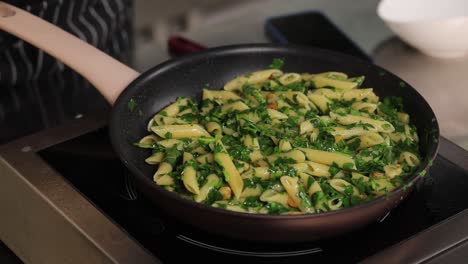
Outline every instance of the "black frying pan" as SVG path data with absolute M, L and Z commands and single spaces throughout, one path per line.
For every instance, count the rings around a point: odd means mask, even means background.
M 114 148 L 123 162 L 132 172 L 139 188 L 152 202 L 183 222 L 209 232 L 240 239 L 281 242 L 313 240 L 342 233 L 367 225 L 385 214 L 395 207 L 407 196 L 429 167 L 437 152 L 439 134 L 437 121 L 431 107 L 416 90 L 396 76 L 379 67 L 359 59 L 338 53 L 319 49 L 265 45 L 239 45 L 212 49 L 165 62 L 140 75 L 124 65 L 117 62 L 85 43 L 25 12 L 0 2 L 0 28 L 10 32 L 41 48 L 73 68 L 93 83 L 113 106 L 110 124 L 110 134 Z M 396 96 L 402 97 L 406 108 L 418 130 L 423 161 L 416 173 L 407 180 L 406 184 L 387 195 L 361 205 L 332 212 L 307 215 L 273 216 L 233 212 L 196 203 L 183 198 L 156 185 L 151 179 L 155 168 L 145 164 L 144 160 L 149 154 L 146 150 L 134 147 L 132 144 L 148 133 L 146 129 L 147 121 L 158 111 L 179 96 L 199 98 L 203 87 L 220 88 L 235 76 L 265 68 L 275 58 L 282 58 L 286 61 L 285 71 L 305 72 L 341 71 L 353 76 L 366 75 L 364 86 L 373 88 L 379 97 Z M 131 100 L 134 107 L 128 107 Z

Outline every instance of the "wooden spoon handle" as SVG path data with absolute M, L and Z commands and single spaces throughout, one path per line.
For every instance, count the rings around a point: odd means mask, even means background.
M 128 85 L 131 82 L 141 74 L 91 45 L 54 25 L 30 13 L 0 1 L 0 29 L 8 32 L 20 38 L 42 50 L 66 64 L 80 74 L 94 85 L 110 104 L 113 104 L 119 95 Z

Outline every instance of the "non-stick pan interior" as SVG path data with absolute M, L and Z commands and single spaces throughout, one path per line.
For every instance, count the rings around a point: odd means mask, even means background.
M 111 136 L 114 147 L 123 161 L 137 177 L 144 177 L 151 179 L 156 167 L 144 164 L 144 159 L 150 154 L 149 150 L 141 149 L 131 145 L 149 133 L 146 129 L 148 122 L 152 116 L 162 108 L 175 100 L 178 96 L 183 96 L 200 99 L 202 88 L 221 89 L 226 82 L 238 75 L 267 68 L 276 57 L 285 60 L 284 72 L 308 72 L 339 71 L 344 72 L 351 76 L 365 75 L 366 79 L 362 87 L 375 89 L 376 94 L 381 97 L 392 96 L 402 97 L 406 110 L 410 115 L 412 122 L 417 126 L 420 139 L 421 152 L 424 160 L 421 168 L 425 167 L 434 156 L 437 150 L 438 142 L 438 125 L 434 114 L 427 102 L 407 83 L 383 69 L 362 60 L 330 51 L 318 49 L 294 47 L 283 47 L 267 45 L 238 45 L 207 50 L 203 52 L 172 60 L 152 68 L 132 83 L 119 97 L 114 107 L 111 120 Z

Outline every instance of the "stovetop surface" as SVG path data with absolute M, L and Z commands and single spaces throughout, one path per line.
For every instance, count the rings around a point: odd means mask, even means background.
M 232 261 L 280 263 L 291 260 L 298 261 L 343 261 L 347 263 L 359 261 L 413 236 L 419 232 L 461 211 L 468 208 L 468 196 L 464 195 L 468 187 L 468 173 L 444 157 L 439 155 L 435 160 L 430 172 L 401 205 L 377 222 L 366 227 L 344 235 L 324 240 L 291 244 L 268 244 L 240 241 L 214 236 L 177 222 L 155 206 L 135 188 L 130 174 L 114 153 L 108 139 L 108 133 L 106 127 L 40 151 L 39 155 L 62 175 L 78 190 L 111 219 L 120 226 L 142 245 L 165 263 L 179 263 L 189 255 L 191 259 L 209 261 L 228 259 Z

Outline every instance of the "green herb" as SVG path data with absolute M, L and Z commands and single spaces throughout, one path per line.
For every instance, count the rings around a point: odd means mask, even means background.
M 222 137 L 222 141 L 224 145 L 226 147 L 229 154 L 233 159 L 235 159 L 248 162 L 249 160 L 250 162 L 250 155 L 251 151 L 237 138 L 231 135 L 226 135 Z
M 359 147 L 361 143 L 361 142 L 360 138 L 356 138 L 354 139 L 349 143 L 348 144 L 348 148 L 352 151 L 356 151 Z
M 244 209 L 251 208 L 257 208 L 262 206 L 262 204 L 259 200 L 258 197 L 254 196 L 249 196 L 251 197 L 246 197 L 243 203 L 242 202 L 242 207 L 246 208 Z
M 358 111 L 353 109 L 350 109 L 349 113 L 352 115 L 357 116 L 361 116 L 361 112 Z
M 268 210 L 268 214 L 275 215 L 276 215 L 291 211 L 290 209 L 286 207 L 279 203 L 275 202 L 269 202 L 266 206 L 266 207 Z
M 336 163 L 332 163 L 334 164 L 330 165 L 329 169 L 329 173 L 333 176 L 334 176 L 341 171 L 341 170 Z
M 165 161 L 172 165 L 172 167 L 175 167 L 179 158 L 180 157 L 182 156 L 182 152 L 181 152 L 175 147 L 168 149 L 165 154 Z
M 217 141 L 214 145 L 214 149 L 213 150 L 215 154 L 218 153 L 226 153 L 225 149 L 222 144 L 221 144 L 218 142 Z
M 199 139 L 198 137 L 198 141 L 200 144 L 207 145 L 211 143 L 213 143 L 219 140 L 220 139 L 216 137 L 214 138 L 204 138 L 200 137 Z
M 171 139 L 172 137 L 172 133 L 168 131 L 164 134 L 164 138 L 167 139 Z
M 269 169 L 272 178 L 274 178 L 282 176 L 295 176 L 297 173 L 295 169 L 289 166 L 289 164 L 296 164 L 295 160 L 291 158 L 287 158 L 279 157 L 279 158 L 275 160 L 272 164 Z
M 246 188 L 256 188 L 257 184 L 255 180 L 254 179 L 250 179 L 246 178 L 247 179 L 243 179 L 245 189 Z
M 280 69 L 284 66 L 284 62 L 285 63 L 283 59 L 275 58 L 272 63 L 267 67 L 270 69 Z
M 251 151 L 246 147 L 243 145 L 238 144 L 240 145 L 235 145 L 230 147 L 228 150 L 229 155 L 233 158 L 236 159 L 248 162 L 249 160 L 250 162 L 250 155 Z
M 335 143 L 335 137 L 329 133 L 325 128 L 324 130 L 320 130 L 319 134 L 316 140 L 312 143 L 311 142 L 312 148 L 320 150 L 333 152 L 336 151 L 343 151 L 344 149 L 342 148 L 346 146 L 346 143 L 342 146 L 341 146 Z
M 375 191 L 379 191 L 378 188 L 378 184 L 372 179 L 370 179 L 369 182 L 371 188 L 373 188 L 371 189 Z
M 249 95 L 255 98 L 255 100 L 259 103 L 265 103 L 266 101 L 261 94 L 261 90 L 250 85 L 246 84 L 242 87 L 244 95 Z
M 387 130 L 391 129 L 391 125 L 387 124 L 383 124 L 382 127 L 383 128 Z
M 345 162 L 347 163 L 344 163 L 342 167 L 344 168 L 342 169 L 348 170 L 348 171 L 353 169 L 354 168 L 354 164 L 349 162 Z
M 346 185 L 344 189 L 344 194 L 348 196 L 353 196 L 354 192 L 353 186 L 351 185 Z
M 222 194 L 217 190 L 214 188 L 212 188 L 209 192 L 206 199 L 205 199 L 203 203 L 209 205 L 210 205 L 219 200 L 222 200 L 223 198 Z
M 292 146 L 295 148 L 303 147 L 304 148 L 310 148 L 311 144 L 310 144 L 308 139 L 304 137 L 296 136 L 298 137 L 293 138 L 291 142 Z
M 261 136 L 257 139 L 259 140 L 260 149 L 263 155 L 267 156 L 273 154 L 274 152 L 275 146 L 276 146 L 272 140 L 272 139 L 266 136 Z
M 245 122 L 243 126 L 241 127 L 240 128 L 240 132 L 243 133 L 249 134 L 251 135 L 255 135 L 261 131 L 261 128 L 255 124 L 255 123 L 250 120 L 246 119 L 241 119 Z
M 198 116 L 196 114 L 192 113 L 186 113 L 188 114 L 181 115 L 180 118 L 185 121 L 188 122 L 192 123 L 198 119 Z
M 305 192 L 302 186 L 303 185 L 299 185 L 297 196 L 298 195 L 300 199 L 301 197 L 301 204 L 304 208 L 313 209 L 313 207 L 310 200 L 308 196 Z
M 356 179 L 351 179 L 352 184 L 358 189 L 359 193 L 361 193 L 363 194 L 368 192 L 368 186 L 369 186 L 364 180 L 364 178 L 360 178 Z
M 158 145 L 154 143 L 150 144 L 141 143 L 137 142 L 138 143 L 133 143 L 133 145 L 141 148 L 148 148 L 152 149 L 156 147 Z
M 131 111 L 129 112 L 133 112 L 137 104 L 136 103 L 134 99 L 132 98 L 131 98 L 128 103 L 127 105 L 129 110 Z
M 218 208 L 226 209 L 227 207 L 228 206 L 224 203 L 215 203 Z
M 321 212 L 329 210 L 328 204 L 328 200 L 326 194 L 322 191 L 321 191 L 314 193 L 314 195 L 312 197 L 312 203 L 314 204 L 317 211 L 317 212 Z
M 358 77 L 350 78 L 350 81 L 357 83 L 357 86 L 360 87 L 364 81 L 365 80 L 365 76 L 360 76 Z

